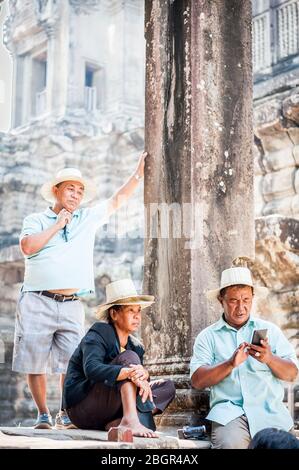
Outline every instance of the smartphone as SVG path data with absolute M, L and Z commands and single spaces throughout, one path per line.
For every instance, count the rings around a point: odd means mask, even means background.
M 258 346 L 262 345 L 261 344 L 260 341 L 266 339 L 267 335 L 267 329 L 261 329 L 259 330 L 254 330 L 251 342 L 251 344 Z

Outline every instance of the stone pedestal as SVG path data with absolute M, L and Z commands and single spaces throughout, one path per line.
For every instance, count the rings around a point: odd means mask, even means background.
M 159 0 L 145 1 L 146 80 L 145 148 L 149 152 L 145 181 L 146 227 L 144 291 L 156 295 L 156 303 L 143 320 L 143 338 L 147 352 L 147 365 L 153 375 L 175 378 L 179 395 L 164 419 L 179 425 L 197 421 L 206 414 L 207 406 L 206 395 L 190 390 L 188 371 L 194 340 L 198 332 L 219 318 L 219 308 L 207 304 L 204 291 L 218 285 L 221 270 L 231 266 L 232 260 L 238 256 L 253 256 L 254 246 L 252 132 L 251 41 L 251 4 L 245 0 L 216 0 L 212 2 L 200 0 L 185 0 L 170 2 Z M 175 228 L 167 234 L 167 215 Z M 179 406 L 184 395 L 184 407 Z

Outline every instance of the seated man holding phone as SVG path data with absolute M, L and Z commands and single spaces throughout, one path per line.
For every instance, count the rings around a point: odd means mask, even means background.
M 210 388 L 210 410 L 207 419 L 212 421 L 212 448 L 247 448 L 250 441 L 257 432 L 264 428 L 273 427 L 290 431 L 293 426 L 291 415 L 283 403 L 284 389 L 282 381 L 295 381 L 298 371 L 298 362 L 294 348 L 275 324 L 265 320 L 251 316 L 253 296 L 265 294 L 267 289 L 253 285 L 250 269 L 243 267 L 234 267 L 222 271 L 220 288 L 207 292 L 208 300 L 219 301 L 223 309 L 223 314 L 220 320 L 200 332 L 195 341 L 190 367 L 190 374 L 192 386 L 197 389 Z

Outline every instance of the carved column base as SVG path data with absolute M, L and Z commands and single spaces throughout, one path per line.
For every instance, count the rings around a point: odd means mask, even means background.
M 170 379 L 174 381 L 176 388 L 176 397 L 166 410 L 162 415 L 158 415 L 155 419 L 158 427 L 177 427 L 179 428 L 188 425 L 200 425 L 205 424 L 209 430 L 211 424 L 204 418 L 207 416 L 209 409 L 209 390 L 198 391 L 191 388 L 189 377 L 186 375 L 178 375 L 176 376 L 161 376 L 153 378 L 151 380 L 160 379 Z

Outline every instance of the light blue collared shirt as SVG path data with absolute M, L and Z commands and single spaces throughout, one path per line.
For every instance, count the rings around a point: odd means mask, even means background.
M 288 431 L 294 425 L 289 412 L 283 403 L 284 389 L 282 381 L 275 377 L 268 366 L 249 356 L 247 360 L 238 367 L 234 368 L 230 375 L 217 384 L 211 387 L 210 394 L 210 411 L 206 419 L 225 425 L 245 413 L 248 420 L 250 432 L 252 437 L 260 430 L 267 427 L 276 427 Z M 239 345 L 243 342 L 251 342 L 253 331 L 257 329 L 268 329 L 267 335 L 273 354 L 285 359 L 290 359 L 298 366 L 295 350 L 277 326 L 271 322 L 258 318 L 250 317 L 247 323 L 238 330 L 232 327 L 222 319 L 200 332 L 195 341 L 190 367 L 190 378 L 199 367 L 206 365 L 215 365 L 228 360 Z
M 80 292 L 94 292 L 93 252 L 96 230 L 108 222 L 108 200 L 89 208 L 80 208 L 74 211 L 71 222 L 54 236 L 49 241 L 39 252 L 29 256 L 25 256 L 25 272 L 23 290 L 28 291 L 49 290 L 70 289 L 75 288 Z M 46 211 L 29 215 L 24 220 L 20 240 L 26 235 L 30 235 L 44 231 L 56 223 L 57 215 L 49 207 Z

